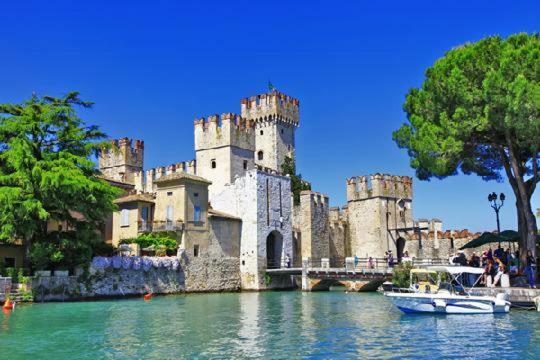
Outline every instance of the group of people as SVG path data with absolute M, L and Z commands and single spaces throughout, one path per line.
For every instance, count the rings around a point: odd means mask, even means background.
M 479 255 L 475 251 L 468 259 L 462 250 L 450 258 L 451 263 L 463 266 L 480 267 L 484 267 L 484 272 L 480 284 L 487 286 L 497 286 L 501 281 L 503 274 L 514 275 L 519 275 L 523 274 L 527 276 L 527 282 L 531 288 L 536 288 L 535 282 L 536 264 L 536 260 L 531 251 L 527 251 L 526 263 L 521 265 L 519 251 L 512 252 L 508 247 L 505 251 L 500 244 L 493 252 L 490 246 Z

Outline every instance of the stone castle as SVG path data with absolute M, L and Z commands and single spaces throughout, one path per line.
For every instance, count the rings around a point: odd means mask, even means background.
M 286 157 L 295 159 L 295 134 L 300 122 L 299 100 L 274 90 L 268 93 L 241 99 L 241 114 L 227 113 L 196 119 L 194 123 L 195 159 L 150 169 L 144 169 L 144 141 L 124 139 L 115 140 L 112 149 L 102 151 L 98 166 L 105 178 L 126 188 L 126 194 L 115 201 L 120 206 L 110 222 L 107 238 L 115 246 L 124 239 L 136 237 L 140 233 L 155 231 L 175 231 L 180 235 L 179 252 L 189 259 L 205 259 L 211 264 L 238 268 L 243 289 L 260 289 L 291 286 L 285 281 L 270 286 L 265 281 L 266 269 L 300 265 L 304 259 L 343 259 L 350 256 L 382 258 L 389 249 L 400 259 L 407 250 L 410 256 L 446 258 L 455 249 L 453 232 L 442 233 L 440 221 L 414 221 L 412 212 L 413 190 L 411 177 L 379 174 L 352 177 L 346 180 L 347 204 L 340 208 L 330 207 L 328 196 L 311 190 L 301 192 L 299 205 L 293 202 L 290 176 L 280 173 Z

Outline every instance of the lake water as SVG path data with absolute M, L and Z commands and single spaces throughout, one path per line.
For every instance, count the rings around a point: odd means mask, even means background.
M 277 292 L 217 294 L 198 294 L 156 297 L 148 303 L 138 299 L 108 301 L 36 304 L 18 307 L 14 313 L 0 314 L 0 358 L 94 359 L 103 358 L 128 359 L 136 358 L 153 359 L 184 358 L 358 358 L 446 358 L 459 357 L 482 358 L 540 358 L 540 313 L 529 311 L 512 311 L 508 314 L 492 315 L 404 315 L 394 308 L 382 295 L 375 293 L 364 294 L 339 292 L 304 293 L 294 292 Z

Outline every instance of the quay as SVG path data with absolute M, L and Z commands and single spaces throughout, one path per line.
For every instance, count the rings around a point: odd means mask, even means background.
M 520 308 L 527 309 L 536 308 L 535 298 L 540 296 L 540 289 L 534 289 L 519 287 L 510 287 L 506 288 L 496 287 L 491 288 L 485 287 L 481 287 L 479 288 L 475 288 L 471 290 L 471 294 L 485 296 L 495 296 L 500 293 L 505 293 L 508 297 L 508 301 L 510 301 L 513 308 Z

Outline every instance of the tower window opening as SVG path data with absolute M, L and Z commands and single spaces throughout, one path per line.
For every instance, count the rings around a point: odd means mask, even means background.
M 281 134 L 284 134 L 284 129 L 281 129 Z
M 263 151 L 259 151 L 257 154 L 258 161 L 259 160 L 263 160 L 264 156 Z
M 216 165 L 216 161 L 217 160 L 213 159 L 211 161 L 211 168 L 214 169 L 216 168 L 217 164 Z
M 260 130 L 260 135 L 263 135 L 264 133 L 264 131 L 262 130 Z
M 243 169 L 246 170 L 247 170 L 248 166 L 248 162 L 249 161 L 245 160 L 243 162 Z

